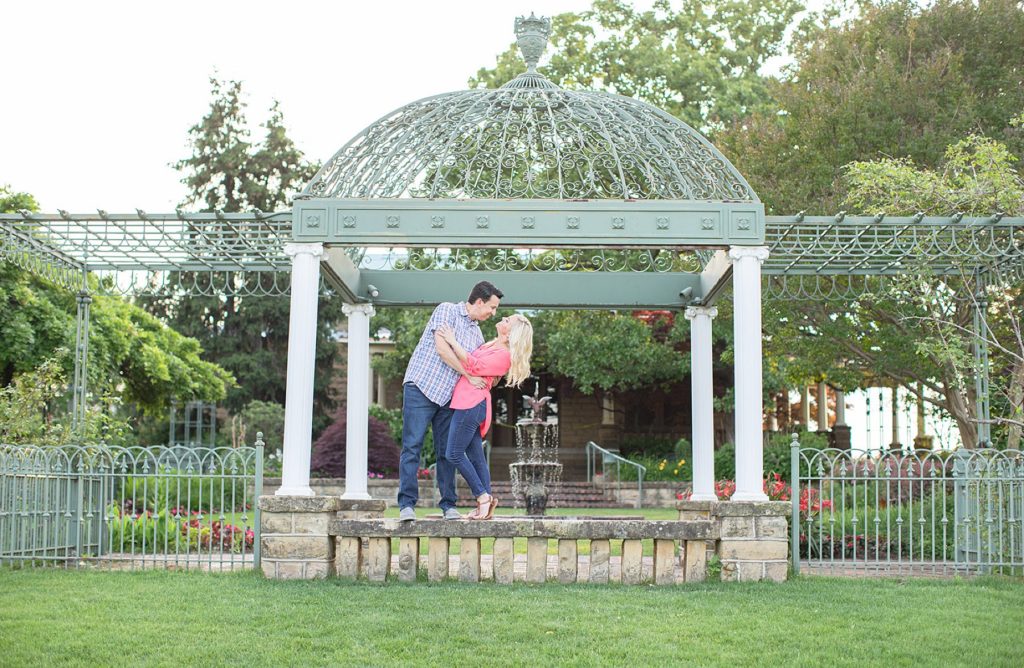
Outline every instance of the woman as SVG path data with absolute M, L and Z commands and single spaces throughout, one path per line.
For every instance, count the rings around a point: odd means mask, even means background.
M 438 330 L 443 339 L 449 344 L 462 365 L 465 372 L 456 385 L 450 405 L 453 411 L 445 457 L 462 473 L 477 501 L 477 509 L 467 515 L 467 519 L 491 519 L 498 500 L 490 494 L 490 477 L 482 446 L 482 437 L 488 430 L 491 420 L 491 388 L 500 376 L 505 375 L 507 385 L 514 387 L 520 385 L 530 374 L 529 362 L 532 351 L 533 326 L 526 317 L 516 314 L 504 318 L 496 324 L 497 338 L 482 345 L 470 353 L 464 350 L 455 339 L 454 332 L 448 325 Z M 485 388 L 476 388 L 468 380 L 468 376 L 484 377 L 487 383 Z

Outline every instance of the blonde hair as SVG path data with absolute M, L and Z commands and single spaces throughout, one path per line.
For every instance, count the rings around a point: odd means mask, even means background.
M 506 376 L 506 383 L 513 387 L 519 386 L 522 382 L 530 376 L 530 360 L 533 348 L 533 331 L 532 324 L 524 315 L 515 314 L 510 317 L 511 323 L 508 338 L 508 343 L 511 360 L 511 365 Z

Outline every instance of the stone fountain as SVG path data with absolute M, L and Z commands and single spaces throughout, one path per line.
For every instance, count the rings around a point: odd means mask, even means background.
M 549 396 L 539 397 L 539 385 L 534 397 L 527 397 L 531 407 L 532 417 L 519 420 L 515 425 L 517 459 L 509 467 L 516 507 L 525 506 L 527 516 L 544 515 L 549 495 L 560 483 L 563 466 L 558 460 L 558 420 L 547 418 L 547 404 L 552 400 Z

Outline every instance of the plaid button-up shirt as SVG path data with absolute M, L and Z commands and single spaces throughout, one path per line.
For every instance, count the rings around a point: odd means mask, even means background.
M 459 374 L 445 363 L 437 352 L 434 336 L 436 330 L 446 324 L 453 328 L 456 340 L 466 351 L 473 351 L 484 343 L 478 322 L 469 317 L 465 301 L 457 304 L 444 302 L 436 307 L 410 359 L 403 383 L 413 382 L 427 398 L 439 405 L 447 405 L 451 399 Z

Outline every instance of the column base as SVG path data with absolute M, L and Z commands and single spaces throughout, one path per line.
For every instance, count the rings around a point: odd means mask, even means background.
M 719 501 L 718 497 L 713 494 L 703 495 L 705 494 L 692 494 L 689 499 L 691 501 L 708 501 L 715 502 Z
M 714 546 L 722 564 L 721 577 L 722 581 L 757 581 L 764 580 L 782 582 L 788 578 L 789 562 L 789 526 L 786 518 L 791 509 L 790 502 L 743 502 L 729 501 L 715 504 L 711 512 L 711 519 L 719 525 L 720 538 Z
M 274 579 L 310 579 L 331 577 L 335 574 L 335 542 L 328 532 L 328 524 L 338 510 L 340 502 L 337 498 L 306 495 L 281 495 L 280 490 L 276 496 L 261 496 L 258 501 L 261 512 L 261 556 L 260 567 L 265 576 Z
M 275 491 L 274 496 L 300 496 L 311 497 L 315 495 L 311 487 L 307 485 L 308 486 L 300 486 L 290 487 L 282 486 Z
M 346 491 L 339 497 L 343 500 L 368 500 L 372 499 L 371 495 L 365 491 L 354 491 L 352 492 Z
M 762 493 L 755 493 L 735 492 L 730 500 L 732 501 L 755 502 L 767 502 L 768 498 L 766 494 Z

